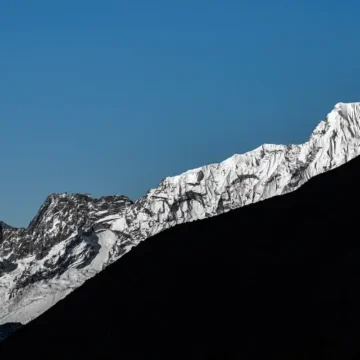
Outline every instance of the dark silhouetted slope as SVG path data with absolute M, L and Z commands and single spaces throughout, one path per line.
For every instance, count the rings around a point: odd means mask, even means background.
M 357 358 L 360 344 L 360 160 L 358 157 L 337 169 L 315 177 L 297 191 L 204 220 L 177 226 L 146 240 L 122 258 L 79 288 L 44 314 L 0 344 L 0 358 L 35 357 L 81 359 L 93 356 L 100 358 L 139 359 L 161 358 L 172 359 L 352 359 Z

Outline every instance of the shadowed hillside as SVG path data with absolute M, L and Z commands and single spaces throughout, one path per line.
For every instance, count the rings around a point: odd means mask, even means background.
M 360 347 L 360 159 L 358 158 L 341 167 L 311 180 L 296 192 L 242 208 L 213 218 L 177 226 L 146 240 L 114 264 L 79 288 L 44 314 L 0 344 L 0 356 L 15 358 L 19 356 L 77 359 L 92 356 L 100 358 L 139 359 L 161 358 L 174 359 L 352 359 L 356 358 Z

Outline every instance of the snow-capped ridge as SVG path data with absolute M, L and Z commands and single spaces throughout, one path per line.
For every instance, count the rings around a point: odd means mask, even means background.
M 5 260 L 4 271 L 0 275 L 0 323 L 13 322 L 26 322 L 40 314 L 96 273 L 122 256 L 141 241 L 172 226 L 213 216 L 253 203 L 296 190 L 312 177 L 341 165 L 360 154 L 360 103 L 337 103 L 323 121 L 319 122 L 305 143 L 284 145 L 264 144 L 251 151 L 241 154 L 235 154 L 221 162 L 191 169 L 181 174 L 163 179 L 157 187 L 148 191 L 146 195 L 135 201 L 121 195 L 106 196 L 96 199 L 87 194 L 50 193 L 27 229 L 16 229 L 0 223 L 0 262 Z

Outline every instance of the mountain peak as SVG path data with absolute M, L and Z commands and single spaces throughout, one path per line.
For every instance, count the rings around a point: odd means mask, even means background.
M 11 226 L 5 222 L 4 221 L 0 221 L 0 232 L 2 229 L 13 230 L 21 229 L 22 228 L 18 228 Z
M 340 102 L 335 105 L 333 110 L 328 114 L 327 119 L 328 121 L 333 122 L 338 122 L 342 119 L 349 121 L 354 121 L 358 122 L 359 120 L 360 108 L 360 103 L 358 102 L 350 103 L 346 103 Z
M 8 224 L 2 221 L 0 221 L 0 228 L 10 227 Z

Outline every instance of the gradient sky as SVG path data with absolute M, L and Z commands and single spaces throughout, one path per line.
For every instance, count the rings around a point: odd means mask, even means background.
M 5 0 L 0 2 L 0 149 L 1 170 L 0 183 L 0 219 L 16 226 L 26 226 L 50 192 L 86 192 L 96 196 L 108 194 L 124 194 L 136 200 L 164 178 L 206 164 L 221 161 L 234 154 L 248 151 L 264 143 L 299 143 L 305 141 L 318 122 L 339 102 L 360 101 L 359 1 L 319 0 L 181 0 L 127 0 L 73 0 L 51 1 Z

